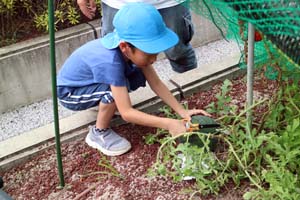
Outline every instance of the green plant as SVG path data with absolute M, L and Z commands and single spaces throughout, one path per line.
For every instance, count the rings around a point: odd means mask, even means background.
M 300 143 L 300 99 L 299 86 L 297 81 L 287 80 L 288 81 L 281 80 L 279 90 L 275 92 L 272 98 L 259 100 L 245 110 L 240 110 L 237 113 L 237 108 L 232 106 L 223 106 L 230 103 L 231 98 L 228 96 L 231 85 L 230 81 L 225 81 L 221 89 L 220 93 L 216 95 L 218 102 L 209 105 L 210 111 L 216 115 L 222 123 L 223 128 L 230 131 L 230 134 L 222 134 L 218 136 L 210 135 L 210 137 L 217 137 L 224 148 L 213 153 L 209 151 L 207 140 L 203 133 L 199 132 L 195 133 L 186 133 L 187 136 L 194 134 L 198 135 L 205 145 L 201 148 L 192 146 L 188 143 L 184 143 L 178 144 L 177 138 L 166 137 L 158 141 L 162 144 L 158 151 L 156 162 L 149 171 L 149 175 L 160 175 L 172 177 L 174 181 L 181 181 L 182 177 L 190 175 L 195 177 L 196 183 L 194 189 L 184 190 L 190 194 L 191 198 L 199 193 L 203 195 L 210 193 L 218 193 L 221 187 L 231 180 L 235 183 L 237 188 L 243 180 L 248 180 L 250 185 L 253 185 L 252 189 L 244 194 L 244 199 L 287 199 L 295 200 L 300 198 L 300 181 L 297 174 L 300 172 L 300 151 L 299 147 Z M 251 130 L 247 122 L 246 114 L 248 110 L 253 110 L 255 115 L 255 110 L 262 107 L 266 109 L 260 117 L 256 117 L 256 121 Z M 184 167 L 182 167 L 182 160 L 178 155 L 183 154 L 187 160 Z M 177 117 L 170 114 L 169 110 L 165 108 L 166 116 Z
M 11 43 L 11 41 L 15 41 L 16 39 L 16 33 L 18 30 L 20 25 L 16 23 L 12 23 L 10 22 L 14 19 L 14 15 L 16 15 L 16 8 L 20 5 L 16 5 L 16 2 L 18 1 L 12 0 L 1 0 L 0 3 L 0 47 Z
M 146 135 L 144 138 L 145 143 L 149 145 L 158 142 L 160 143 L 160 139 L 164 136 L 168 134 L 169 133 L 162 129 L 157 129 L 156 135 L 151 133 Z M 159 107 L 159 111 L 164 114 L 164 116 L 169 118 L 180 119 L 180 116 L 176 113 L 174 113 L 170 107 L 166 105 L 160 108 Z M 182 103 L 183 107 L 187 109 L 187 102 Z M 163 139 L 164 141 L 164 138 Z
M 79 11 L 75 5 L 74 6 L 74 1 L 70 0 L 61 0 L 59 1 L 55 1 L 54 18 L 55 16 L 55 25 L 56 31 L 58 26 L 61 26 L 66 23 L 69 24 L 74 25 L 79 23 L 79 17 L 80 19 Z M 49 15 L 47 7 L 47 1 L 44 1 L 44 4 L 41 5 L 41 9 L 33 10 L 31 10 L 34 16 L 34 22 L 37 29 L 47 32 L 49 28 L 48 27 L 48 15 Z
M 110 164 L 110 162 L 106 157 L 105 155 L 101 153 L 101 158 L 98 163 L 99 167 L 103 167 L 104 169 L 105 170 L 97 171 L 90 172 L 81 176 L 84 177 L 85 177 L 93 175 L 100 175 L 98 174 L 105 175 L 111 175 L 119 178 L 121 179 L 125 178 Z M 83 155 L 86 156 L 88 155 Z
M 20 40 L 31 38 L 36 35 L 39 35 L 48 31 L 48 0 L 37 1 L 27 0 L 0 0 L 0 47 L 8 45 L 16 42 Z M 71 0 L 57 0 L 53 1 L 54 5 L 55 25 L 55 29 L 58 30 L 75 25 L 86 20 L 81 17 L 79 9 L 75 1 Z M 96 2 L 98 10 L 100 10 L 100 0 L 97 0 Z M 96 17 L 100 17 L 100 13 L 96 11 Z
M 232 86 L 232 83 L 227 79 L 226 79 L 221 87 L 221 89 L 220 93 L 216 94 L 216 96 L 217 102 L 213 102 L 208 105 L 207 107 L 207 111 L 211 113 L 219 113 L 220 115 L 224 115 L 229 114 L 229 112 L 232 108 L 229 106 L 228 105 L 231 101 L 232 100 L 230 96 L 229 97 L 229 92 Z

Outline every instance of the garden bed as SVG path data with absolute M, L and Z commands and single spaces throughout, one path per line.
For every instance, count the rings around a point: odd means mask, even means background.
M 156 176 L 151 178 L 148 174 L 149 170 L 156 161 L 156 156 L 160 146 L 160 143 L 148 144 L 145 143 L 145 137 L 150 134 L 155 134 L 157 130 L 155 128 L 151 128 L 130 124 L 126 124 L 114 128 L 115 131 L 119 133 L 130 141 L 132 145 L 131 151 L 121 156 L 115 157 L 108 157 L 89 147 L 85 143 L 83 139 L 67 143 L 62 145 L 62 155 L 65 181 L 66 185 L 63 189 L 58 189 L 59 183 L 55 149 L 53 148 L 43 152 L 24 164 L 17 166 L 2 174 L 5 184 L 4 190 L 15 199 L 104 199 L 145 200 L 149 199 L 161 200 L 165 199 L 167 200 L 188 199 L 191 195 L 193 191 L 197 190 L 197 184 L 195 180 L 174 182 L 170 177 Z M 243 199 L 243 195 L 252 188 L 254 187 L 251 181 L 245 176 L 235 189 L 236 183 L 232 180 L 228 180 L 224 186 L 220 187 L 218 194 L 211 194 L 205 195 L 197 193 L 193 199 Z M 209 90 L 196 93 L 190 97 L 183 100 L 183 102 L 187 102 L 189 108 L 199 108 L 204 109 L 212 102 L 216 102 L 219 100 L 214 96 L 222 90 L 222 83 L 218 83 Z M 232 81 L 232 87 L 228 94 L 232 98 L 229 104 L 238 106 L 241 111 L 244 106 L 246 98 L 246 81 L 245 77 L 240 77 Z M 268 98 L 272 97 L 278 86 L 277 82 L 264 79 L 257 75 L 254 86 L 254 99 Z M 261 119 L 264 107 L 260 107 L 261 111 L 256 112 L 255 119 Z M 219 146 L 225 154 L 228 147 L 221 142 Z

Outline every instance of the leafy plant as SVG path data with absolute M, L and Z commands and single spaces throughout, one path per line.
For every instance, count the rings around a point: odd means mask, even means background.
M 63 0 L 59 1 L 55 1 L 55 9 L 54 13 L 55 21 L 55 25 L 56 31 L 59 24 L 60 26 L 65 23 L 73 25 L 78 24 L 80 16 L 79 13 L 80 12 L 74 4 L 74 1 L 70 0 Z M 40 5 L 42 9 L 32 10 L 32 14 L 34 15 L 34 20 L 36 28 L 40 30 L 48 32 L 47 31 L 49 30 L 48 23 L 48 15 L 49 15 L 47 7 L 47 1 L 44 1 L 44 4 Z
M 37 1 L 27 0 L 0 0 L 0 47 L 11 44 L 19 40 L 24 38 L 31 37 L 35 34 L 44 32 L 44 33 L 48 31 L 48 0 Z M 85 20 L 81 16 L 80 11 L 75 1 L 71 0 L 57 0 L 53 1 L 54 5 L 55 25 L 56 30 L 61 30 L 61 29 L 75 25 Z M 97 0 L 96 2 L 98 10 L 100 10 L 100 0 Z M 100 12 L 96 11 L 96 17 L 100 17 Z
M 228 105 L 231 101 L 232 100 L 230 96 L 229 97 L 229 92 L 231 88 L 232 84 L 228 79 L 226 79 L 221 87 L 221 89 L 220 93 L 216 94 L 216 96 L 217 102 L 213 102 L 208 105 L 207 107 L 207 111 L 211 113 L 219 113 L 220 115 L 224 115 L 229 114 L 230 109 L 231 109 Z
M 244 199 L 287 199 L 295 200 L 300 198 L 300 181 L 297 175 L 300 171 L 300 164 L 299 160 L 300 156 L 300 111 L 299 107 L 300 103 L 300 98 L 299 87 L 296 82 L 290 80 L 281 82 L 279 91 L 275 92 L 273 97 L 268 99 L 261 99 L 248 108 L 237 112 L 237 108 L 233 106 L 228 106 L 232 98 L 228 96 L 232 83 L 226 80 L 221 88 L 220 93 L 216 95 L 218 102 L 209 105 L 210 111 L 219 117 L 219 121 L 222 122 L 223 129 L 230 130 L 230 134 L 222 134 L 218 136 L 212 135 L 210 137 L 217 137 L 224 148 L 213 153 L 209 150 L 207 140 L 203 133 L 199 132 L 193 133 L 186 133 L 187 136 L 194 134 L 198 135 L 205 145 L 202 147 L 193 146 L 188 143 L 178 143 L 178 138 L 164 137 L 166 138 L 158 140 L 161 144 L 157 156 L 156 162 L 149 171 L 149 175 L 160 175 L 172 177 L 174 181 L 180 181 L 186 176 L 194 176 L 196 182 L 194 190 L 186 190 L 192 197 L 198 193 L 204 195 L 210 193 L 218 193 L 221 187 L 231 180 L 235 183 L 237 188 L 243 180 L 247 180 L 254 188 L 244 194 Z M 251 109 L 255 115 L 255 109 L 262 107 L 265 108 L 263 113 L 256 120 L 251 129 L 247 123 L 246 112 Z M 175 117 L 170 110 L 164 108 L 165 116 Z
M 105 175 L 111 175 L 117 177 L 121 179 L 124 179 L 124 177 L 112 166 L 110 162 L 106 157 L 105 155 L 100 152 L 101 156 L 101 158 L 98 163 L 98 166 L 104 168 L 104 170 L 98 171 L 93 171 L 83 175 L 80 177 L 85 177 L 93 175 L 100 175 L 98 174 Z M 88 155 L 83 155 L 86 156 Z

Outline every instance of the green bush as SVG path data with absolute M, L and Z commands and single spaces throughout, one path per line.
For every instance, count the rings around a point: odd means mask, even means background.
M 42 34 L 48 32 L 48 0 L 41 0 L 37 1 L 31 0 L 0 0 L 0 47 L 4 46 Z M 53 0 L 54 5 L 55 25 L 56 30 L 58 30 L 78 24 L 87 20 L 81 13 L 76 3 L 76 1 L 72 0 Z M 99 14 L 95 16 L 100 18 L 100 11 L 95 11 Z M 100 1 L 98 0 L 97 3 L 98 7 L 100 7 Z

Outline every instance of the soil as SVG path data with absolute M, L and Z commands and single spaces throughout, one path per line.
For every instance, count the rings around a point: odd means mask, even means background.
M 54 148 L 44 151 L 29 161 L 19 166 L 14 167 L 4 173 L 0 173 L 4 180 L 5 184 L 4 190 L 15 199 L 92 199 L 109 200 L 113 199 L 124 200 L 182 200 L 189 199 L 190 194 L 184 191 L 189 188 L 195 187 L 195 183 L 193 180 L 189 181 L 174 182 L 170 178 L 162 177 L 151 177 L 147 176 L 147 171 L 155 161 L 159 144 L 155 144 L 149 145 L 145 144 L 143 137 L 150 133 L 154 134 L 157 129 L 130 124 L 124 124 L 113 129 L 131 142 L 132 148 L 129 152 L 123 155 L 115 157 L 107 157 L 86 145 L 82 139 L 61 145 L 63 162 L 64 176 L 66 185 L 63 189 L 59 189 L 59 179 L 56 160 L 56 153 Z M 250 183 L 246 181 L 238 188 L 234 188 L 233 183 L 228 182 L 218 195 L 210 195 L 206 196 L 198 195 L 194 199 L 242 199 L 242 195 L 250 188 Z M 216 101 L 215 94 L 220 92 L 221 82 L 206 91 L 198 92 L 184 100 L 188 102 L 190 108 L 199 108 L 204 109 L 211 101 Z M 232 103 L 242 108 L 246 98 L 246 86 L 244 76 L 231 81 L 233 85 L 230 95 L 233 99 Z M 254 98 L 271 96 L 277 86 L 275 81 L 267 81 L 256 76 L 254 88 Z M 98 164 L 100 160 L 103 163 L 105 159 L 110 162 L 110 164 L 122 177 L 113 176 L 113 172 Z

